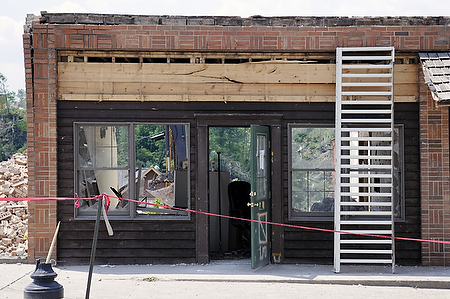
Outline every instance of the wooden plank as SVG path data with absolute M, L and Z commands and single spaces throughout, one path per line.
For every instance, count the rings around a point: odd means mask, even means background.
M 72 94 L 133 95 L 139 95 L 130 100 L 145 101 L 141 95 L 163 95 L 159 100 L 192 101 L 205 101 L 202 97 L 188 99 L 194 95 L 219 96 L 209 100 L 218 101 L 234 101 L 225 97 L 238 95 L 259 96 L 255 98 L 233 99 L 237 101 L 268 101 L 267 97 L 272 97 L 271 101 L 292 101 L 287 96 L 315 97 L 319 96 L 334 97 L 335 93 L 334 77 L 335 65 L 327 64 L 275 63 L 255 63 L 231 65 L 172 64 L 70 63 L 60 63 L 58 87 L 60 98 L 65 94 Z M 395 96 L 408 96 L 399 101 L 416 101 L 418 97 L 417 74 L 417 65 L 398 65 L 394 89 Z M 352 78 L 352 81 L 361 82 L 368 81 L 363 78 Z M 329 101 L 329 98 L 322 98 L 317 101 Z M 158 97 L 153 97 L 154 101 L 159 101 Z
M 188 264 L 191 263 L 195 263 L 195 257 L 173 257 L 165 258 L 157 257 L 159 258 L 151 257 L 130 255 L 132 256 L 123 256 L 113 260 L 107 257 L 96 256 L 95 261 L 98 264 L 117 264 L 119 260 L 121 264 L 125 265 L 138 264 L 177 264 L 184 263 Z M 81 257 L 73 258 L 70 254 L 70 252 L 65 252 L 65 256 L 61 256 L 61 260 L 63 260 L 65 265 L 72 265 L 89 264 L 89 256 L 85 257 Z M 128 251 L 127 254 L 131 254 Z
M 303 96 L 299 95 L 287 96 L 268 96 L 224 95 L 118 95 L 112 94 L 108 95 L 96 94 L 62 94 L 59 100 L 68 101 L 94 101 L 98 102 L 107 101 L 120 101 L 159 102 L 229 102 L 296 102 L 300 103 L 311 102 L 335 102 L 335 96 Z M 413 96 L 395 96 L 393 101 L 406 103 L 417 102 L 417 97 Z
M 312 64 L 301 64 L 289 62 L 271 62 L 267 63 L 220 64 L 135 64 L 117 63 L 113 64 L 95 63 L 59 63 L 58 71 L 60 82 L 70 78 L 70 81 L 81 81 L 90 80 L 112 82 L 169 82 L 216 83 L 224 82 L 261 83 L 334 83 L 333 72 L 334 66 L 330 64 L 326 65 Z
M 107 257 L 110 262 L 116 258 L 120 259 L 129 255 L 132 254 L 133 257 L 142 259 L 151 257 L 154 258 L 158 257 L 161 258 L 171 258 L 193 257 L 195 254 L 195 249 L 189 248 L 165 248 L 164 250 L 158 249 L 151 250 L 146 248 L 130 249 L 114 248 L 114 243 L 112 243 L 107 247 L 102 247 L 104 248 L 97 247 L 97 251 L 98 257 Z M 72 254 L 69 249 L 58 251 L 58 257 L 60 257 L 61 252 L 61 257 L 65 256 L 72 257 L 89 257 L 91 249 L 87 248 L 83 248 L 85 249 L 73 250 Z M 116 260 L 116 263 L 123 264 L 123 261 Z M 97 254 L 95 259 L 97 262 Z
M 60 95 L 65 94 L 91 94 L 138 95 L 234 95 L 250 95 L 277 96 L 335 96 L 335 86 L 331 84 L 237 84 L 229 83 L 213 84 L 209 83 L 203 84 L 191 83 L 183 83 L 173 84 L 168 82 L 164 83 L 147 84 L 137 83 L 120 83 L 97 85 L 93 82 L 67 82 L 67 84 L 60 83 L 59 88 Z M 394 96 L 417 96 L 418 87 L 414 84 L 398 84 L 394 86 Z
M 133 240 L 138 239 L 144 242 L 147 240 L 159 240 L 157 241 L 166 240 L 194 240 L 195 236 L 195 228 L 192 228 L 191 231 L 186 232 L 182 232 L 176 231 L 171 230 L 171 221 L 165 221 L 169 222 L 167 229 L 160 228 L 160 231 L 155 232 L 141 231 L 137 231 L 137 223 L 134 224 L 132 229 L 124 231 L 120 225 L 120 222 L 110 222 L 114 230 L 114 237 L 110 239 L 121 240 Z M 61 232 L 61 238 L 69 238 L 72 240 L 85 240 L 88 235 L 93 233 L 93 229 L 89 230 L 80 230 L 76 229 L 79 233 L 76 237 L 73 233 L 73 229 L 67 231 Z M 147 220 L 141 220 L 144 221 L 149 221 Z M 73 214 L 73 207 L 72 212 Z
M 189 240 L 162 240 L 140 239 L 130 239 L 122 240 L 116 238 L 113 243 L 109 240 L 98 240 L 97 244 L 98 248 L 107 248 L 114 244 L 115 248 L 140 249 L 140 248 L 153 249 L 160 249 L 181 248 L 189 250 L 190 249 L 195 249 L 196 245 L 195 239 L 194 237 Z M 76 240 L 71 238 L 67 238 L 62 242 L 58 243 L 58 249 L 67 248 L 74 248 L 81 247 L 85 242 L 86 244 L 86 239 L 80 239 Z
M 134 83 L 97 84 L 94 82 L 72 82 L 62 83 L 59 86 L 59 97 L 64 100 L 73 99 L 82 100 L 92 98 L 90 95 L 97 95 L 95 100 L 111 99 L 115 98 L 119 99 L 121 95 L 126 95 L 124 99 L 139 101 L 146 101 L 145 96 L 151 96 L 152 100 L 159 100 L 192 101 L 205 101 L 209 96 L 213 96 L 212 100 L 218 101 L 227 100 L 227 96 L 243 96 L 241 100 L 246 101 L 263 100 L 267 101 L 268 97 L 279 101 L 289 100 L 289 97 L 301 97 L 313 99 L 323 97 L 317 101 L 329 101 L 330 97 L 334 98 L 335 94 L 334 85 L 330 84 L 235 84 L 231 83 L 211 84 L 196 84 L 182 83 L 178 84 L 166 83 L 146 84 Z M 403 97 L 403 102 L 417 101 L 418 97 L 418 87 L 414 84 L 398 84 L 394 86 L 394 96 Z M 244 97 L 246 96 L 257 96 L 256 98 Z M 77 96 L 69 96 L 74 94 Z
M 74 63 L 62 62 L 58 63 L 58 74 L 59 82 L 87 82 L 133 82 L 162 83 L 166 82 L 179 83 L 187 82 L 192 83 L 219 83 L 234 82 L 252 84 L 286 83 L 297 84 L 315 83 L 330 84 L 335 84 L 335 64 L 309 64 L 287 61 L 273 61 L 260 63 L 226 64 L 140 64 L 118 63 Z M 394 66 L 394 77 L 396 83 L 418 83 L 418 64 L 406 64 Z M 377 70 L 358 70 L 352 73 L 373 73 Z M 357 78 L 355 82 L 368 80 L 369 79 Z
M 214 83 L 179 83 L 175 84 L 171 82 L 159 83 L 131 83 L 117 82 L 112 84 L 99 84 L 88 82 L 60 82 L 59 87 L 59 94 L 122 94 L 143 95 L 152 94 L 175 95 L 182 95 L 186 94 L 193 95 L 285 95 L 334 95 L 334 85 L 330 84 L 247 84 L 225 83 L 216 84 Z

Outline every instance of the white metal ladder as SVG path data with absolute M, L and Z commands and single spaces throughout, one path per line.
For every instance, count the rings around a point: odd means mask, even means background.
M 336 67 L 336 137 L 335 163 L 335 231 L 339 231 L 334 234 L 334 272 L 339 273 L 341 264 L 391 264 L 393 274 L 395 269 L 394 231 L 393 162 L 393 122 L 393 81 L 394 47 L 363 47 L 361 48 L 337 48 Z M 372 236 L 379 235 L 384 237 Z

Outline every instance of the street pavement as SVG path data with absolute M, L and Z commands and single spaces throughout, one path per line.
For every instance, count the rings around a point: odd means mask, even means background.
M 339 274 L 333 273 L 333 265 L 312 265 L 272 264 L 255 270 L 251 269 L 249 260 L 228 260 L 224 261 L 213 261 L 207 264 L 141 265 L 94 265 L 90 294 L 90 298 L 175 298 L 179 297 L 190 298 L 330 298 L 409 298 L 450 298 L 450 267 L 411 267 L 397 266 L 393 275 L 389 266 L 351 265 L 343 265 Z M 17 263 L 4 263 L 0 262 L 0 298 L 22 298 L 25 287 L 33 281 L 30 277 L 35 268 L 35 264 Z M 52 268 L 58 275 L 55 280 L 64 287 L 65 299 L 86 298 L 86 290 L 89 266 L 71 266 L 57 265 Z

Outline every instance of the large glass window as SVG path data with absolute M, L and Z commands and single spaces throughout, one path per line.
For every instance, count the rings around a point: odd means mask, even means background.
M 188 126 L 180 124 L 94 124 L 86 123 L 84 124 L 75 124 L 75 138 L 77 146 L 75 146 L 75 187 L 80 197 L 86 198 L 75 212 L 76 217 L 95 215 L 97 211 L 97 204 L 93 197 L 105 193 L 112 196 L 109 215 L 114 216 L 124 216 L 144 218 L 178 217 L 189 215 L 185 212 L 171 209 L 171 207 L 188 208 L 189 204 L 189 184 Z M 125 199 L 132 199 L 138 202 L 132 202 Z
M 289 151 L 290 163 L 289 167 L 290 179 L 290 200 L 289 205 L 290 211 L 289 215 L 291 219 L 303 219 L 303 217 L 314 219 L 319 219 L 319 217 L 332 220 L 334 208 L 334 167 L 335 130 L 331 127 L 318 127 L 291 125 L 289 127 L 289 134 L 290 146 Z M 394 213 L 397 220 L 404 219 L 404 184 L 403 179 L 404 175 L 403 158 L 403 126 L 397 125 L 394 129 L 394 175 L 393 179 L 394 191 Z M 375 192 L 383 193 L 382 188 L 377 188 L 381 190 L 372 190 Z M 381 160 L 373 162 L 384 163 Z
M 298 127 L 290 126 L 290 162 L 291 200 L 290 204 L 291 216 L 308 216 L 313 213 L 317 216 L 332 216 L 334 201 L 334 133 L 334 128 L 318 127 Z

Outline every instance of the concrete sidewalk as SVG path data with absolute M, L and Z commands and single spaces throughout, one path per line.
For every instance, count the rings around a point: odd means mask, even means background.
M 140 283 L 156 281 L 177 282 L 236 282 L 308 284 L 347 285 L 409 287 L 439 289 L 450 289 L 450 268 L 444 267 L 409 267 L 397 266 L 395 275 L 391 273 L 391 268 L 386 266 L 354 266 L 346 265 L 341 267 L 341 273 L 334 274 L 332 265 L 288 265 L 272 264 L 256 270 L 251 269 L 249 260 L 235 260 L 231 261 L 214 261 L 205 265 L 191 264 L 163 265 L 99 265 L 94 267 L 91 291 L 97 292 L 101 290 L 105 298 L 120 298 L 113 295 L 119 290 L 133 292 Z M 35 265 L 31 264 L 10 264 L 2 263 L 0 267 L 0 298 L 22 298 L 24 289 L 31 281 L 30 274 L 34 271 Z M 57 266 L 52 268 L 58 275 L 56 279 L 65 289 L 66 298 L 84 298 L 86 288 L 89 266 Z

